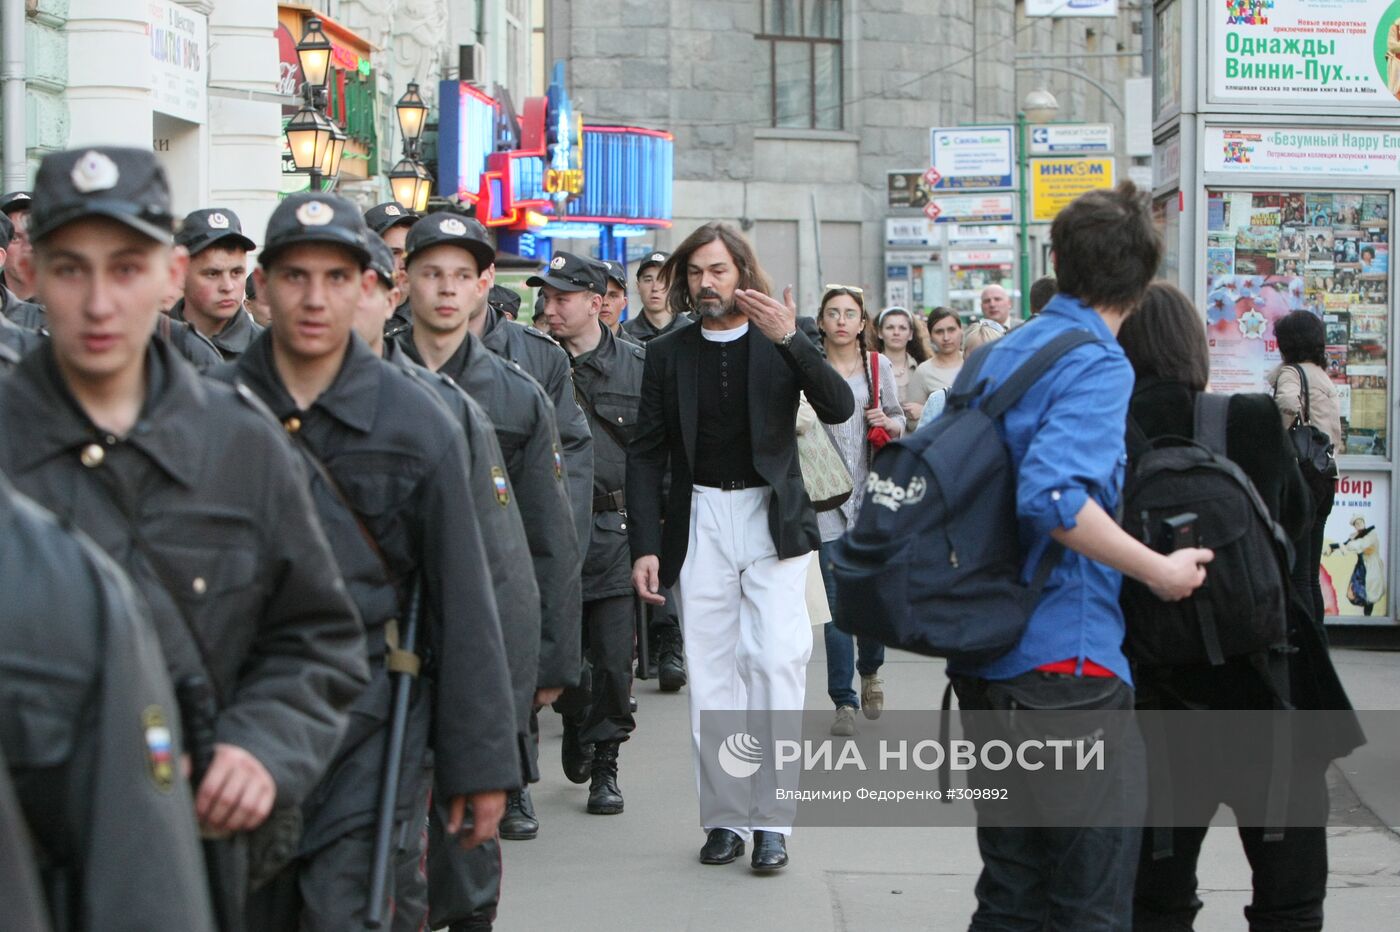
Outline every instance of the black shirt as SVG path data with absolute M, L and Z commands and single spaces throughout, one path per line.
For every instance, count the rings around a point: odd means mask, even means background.
M 761 484 L 762 480 L 754 469 L 749 420 L 748 377 L 750 346 L 750 333 L 728 342 L 702 340 L 699 349 L 697 389 L 698 415 L 694 476 L 695 483 L 708 486 L 737 481 Z

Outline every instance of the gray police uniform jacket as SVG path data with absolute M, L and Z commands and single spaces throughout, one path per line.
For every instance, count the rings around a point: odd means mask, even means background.
M 378 358 L 354 335 L 336 379 L 305 411 L 299 408 L 286 389 L 272 361 L 272 332 L 266 331 L 236 363 L 221 367 L 212 375 L 246 384 L 265 402 L 305 454 L 313 457 L 312 495 L 349 590 L 363 616 L 372 671 L 371 684 L 352 709 L 352 720 L 332 767 L 309 801 L 302 853 L 309 854 L 349 832 L 373 824 L 390 704 L 390 682 L 384 667 L 386 622 L 403 617 L 416 573 L 423 587 L 420 645 L 429 661 L 411 707 L 398 810 L 409 814 L 430 753 L 438 793 L 446 797 L 519 787 L 521 775 L 505 652 L 468 474 L 465 437 L 435 398 L 414 377 Z
M 538 781 L 536 745 L 529 724 L 537 682 L 541 627 L 541 604 L 520 506 L 508 475 L 505 457 L 496 439 L 493 426 L 485 410 L 448 377 L 414 363 L 396 342 L 386 341 L 383 359 L 403 368 L 432 391 L 463 430 L 467 440 L 471 483 L 500 622 L 515 704 L 516 726 L 525 782 Z
M 146 355 L 148 396 L 138 421 L 125 439 L 103 434 L 86 416 L 63 383 L 50 344 L 30 354 L 0 385 L 0 466 L 19 489 L 89 535 L 128 573 L 150 607 L 172 682 L 200 672 L 212 683 L 219 708 L 215 740 L 244 748 L 263 764 L 276 782 L 279 807 L 297 803 L 309 793 L 329 762 L 346 724 L 346 708 L 367 682 L 362 630 L 305 491 L 304 467 L 252 394 L 203 380 L 159 340 L 151 340 Z
M 454 354 L 437 371 L 450 378 L 487 412 L 506 460 L 508 476 L 519 501 L 541 601 L 541 638 L 537 686 L 542 688 L 575 686 L 580 676 L 581 644 L 580 550 L 574 537 L 560 531 L 572 527 L 569 494 L 564 485 L 564 467 L 553 417 L 553 407 L 540 385 L 521 369 L 485 349 L 469 332 Z M 423 363 L 409 332 L 398 339 L 399 346 L 414 362 Z M 591 476 L 591 444 L 587 471 Z
M 5 904 L 7 923 L 20 932 L 48 932 L 50 926 L 38 879 L 38 869 L 30 842 L 29 833 L 12 787 L 4 755 L 0 752 L 0 901 Z
M 190 791 L 180 772 L 180 746 L 175 740 L 177 713 L 163 657 L 144 604 L 125 575 L 89 541 L 60 527 L 55 518 L 0 480 L 0 583 L 6 595 L 0 602 L 0 745 L 30 837 L 54 929 L 126 932 L 173 929 L 205 932 L 213 927 Z M 0 891 L 4 928 L 47 928 L 17 923 L 17 901 L 8 889 Z
M 180 356 L 201 372 L 206 372 L 222 363 L 223 359 L 215 345 L 183 320 L 174 319 L 168 314 L 163 313 L 157 318 L 155 334 L 158 338 L 166 343 Z
M 557 430 L 562 448 L 569 497 L 580 550 L 586 549 L 589 541 L 592 455 L 591 450 L 592 439 L 586 421 L 573 396 L 568 356 L 555 341 L 534 328 L 511 321 L 489 307 L 481 341 L 490 351 L 517 365 L 539 383 L 554 406 Z
M 643 310 L 623 322 L 622 328 L 635 341 L 643 346 L 658 337 L 690 324 L 694 321 L 686 315 L 675 315 L 665 328 L 657 328 L 650 320 Z
M 594 440 L 591 542 L 584 563 L 582 584 L 584 601 L 632 594 L 625 497 L 627 446 L 635 429 L 646 350 L 617 338 L 600 323 L 601 339 L 594 351 L 572 360 L 574 385 L 579 404 L 587 417 Z
M 258 324 L 245 309 L 240 308 L 228 321 L 222 330 L 211 338 L 203 337 L 215 348 L 222 362 L 234 361 L 246 351 L 253 341 L 265 328 Z M 185 300 L 181 299 L 168 312 L 171 320 L 186 323 L 193 330 L 193 325 L 189 325 L 184 315 Z
M 44 342 L 45 337 L 37 331 L 24 328 L 14 323 L 6 317 L 0 315 L 0 371 L 7 370 L 17 364 L 19 360 Z
M 43 306 L 37 303 L 20 300 L 5 285 L 0 285 L 0 314 L 15 324 L 26 329 L 40 333 L 46 333 L 46 314 Z

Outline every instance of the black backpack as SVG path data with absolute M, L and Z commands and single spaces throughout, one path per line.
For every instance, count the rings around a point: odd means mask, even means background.
M 1292 565 L 1292 547 L 1247 475 L 1225 455 L 1229 396 L 1199 393 L 1194 406 L 1194 438 L 1162 437 L 1149 441 L 1131 419 L 1128 432 L 1131 461 L 1123 499 L 1123 529 L 1153 549 L 1166 552 L 1163 519 L 1194 512 L 1198 545 L 1215 551 L 1205 584 L 1188 599 L 1172 603 L 1161 602 L 1143 584 L 1125 577 L 1120 600 L 1127 624 L 1126 651 L 1131 660 L 1145 665 L 1222 664 L 1229 658 L 1260 654 L 1287 647 L 1288 568 Z
M 924 429 L 885 446 L 873 460 L 857 522 L 832 548 L 829 563 L 837 582 L 837 625 L 843 630 L 893 647 L 971 665 L 990 661 L 1016 647 L 1048 577 L 1064 550 L 1052 544 L 1029 586 L 1020 581 L 1024 556 L 1016 512 L 1016 470 L 996 423 L 1053 364 L 1073 348 L 1098 340 L 1090 331 L 1076 330 L 1061 335 L 1035 353 L 977 407 L 986 385 L 978 376 L 994 343 L 974 352 L 955 382 L 943 413 Z

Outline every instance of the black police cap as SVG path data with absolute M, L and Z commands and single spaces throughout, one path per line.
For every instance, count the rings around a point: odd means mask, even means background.
M 637 267 L 637 275 L 639 276 L 647 269 L 652 267 L 664 265 L 670 257 L 670 253 L 662 251 L 654 251 L 641 260 Z
M 370 260 L 367 266 L 376 273 L 378 277 L 379 284 L 390 290 L 395 286 L 396 261 L 391 249 L 379 234 L 371 229 L 367 236 L 367 242 Z
M 27 191 L 16 191 L 7 193 L 0 197 L 0 212 L 7 216 L 16 211 L 31 209 L 32 197 L 31 193 Z
M 340 196 L 324 192 L 304 192 L 290 195 L 277 206 L 268 222 L 265 243 L 258 262 L 265 267 L 270 267 L 279 252 L 288 247 L 311 243 L 320 243 L 342 246 L 354 254 L 362 267 L 369 267 L 371 257 L 367 243 L 369 231 L 359 209 L 350 201 Z
M 171 244 L 174 219 L 165 172 L 151 150 L 115 147 L 96 147 L 52 153 L 44 158 L 38 170 L 32 203 L 29 229 L 31 240 L 38 241 L 71 222 L 92 217 L 107 217 L 161 243 Z
M 480 271 L 495 263 L 496 251 L 484 226 L 474 219 L 448 211 L 440 211 L 428 215 L 417 221 L 409 231 L 405 245 L 405 262 L 411 262 L 416 255 L 429 248 L 440 245 L 454 245 L 467 250 L 476 258 Z
M 515 290 L 499 285 L 493 285 L 488 294 L 488 305 L 500 313 L 507 313 L 513 316 L 518 316 L 518 312 L 521 305 L 521 296 Z
M 404 225 L 411 226 L 419 219 L 419 215 L 412 211 L 406 210 L 396 202 L 391 201 L 376 205 L 365 212 L 365 221 L 371 231 L 382 236 L 386 232 L 396 226 Z
M 566 252 L 556 252 L 545 272 L 527 279 L 526 284 L 531 287 L 549 286 L 561 291 L 574 292 L 587 290 L 602 295 L 606 295 L 606 273 L 602 263 Z
M 195 210 L 186 216 L 175 239 L 177 244 L 185 247 L 192 257 L 217 244 L 250 252 L 256 248 L 256 244 L 242 232 L 241 222 L 236 213 L 223 207 Z
M 618 284 L 625 292 L 628 286 L 627 274 L 625 269 L 619 262 L 612 260 L 600 260 L 605 270 L 605 278 Z
M 8 249 L 10 243 L 13 239 L 15 234 L 15 229 L 13 223 L 6 214 L 0 211 L 0 249 Z

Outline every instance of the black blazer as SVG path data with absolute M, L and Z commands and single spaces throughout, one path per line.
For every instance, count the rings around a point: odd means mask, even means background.
M 648 346 L 635 434 L 629 446 L 626 482 L 631 557 L 659 555 L 661 583 L 674 585 L 687 552 L 698 414 L 698 353 L 703 327 L 690 325 L 655 339 Z M 844 423 L 855 411 L 854 397 L 846 381 L 827 364 L 817 346 L 800 330 L 786 350 L 774 343 L 754 327 L 750 332 L 748 389 L 750 429 L 755 471 L 773 488 L 769 524 L 779 559 L 791 558 L 818 548 L 820 540 L 815 513 L 805 490 L 797 454 L 795 426 L 799 395 L 803 391 L 823 423 Z M 669 468 L 671 495 L 662 495 Z

